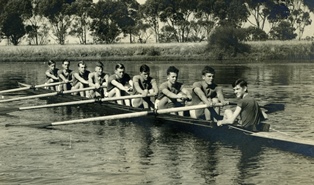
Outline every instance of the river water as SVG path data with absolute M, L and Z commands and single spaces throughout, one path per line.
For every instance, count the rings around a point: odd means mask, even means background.
M 15 112 L 5 115 L 0 115 L 0 184 L 62 184 L 71 185 L 100 184 L 190 184 L 313 184 L 314 174 L 314 158 L 266 147 L 262 147 L 257 150 L 247 150 L 244 145 L 234 146 L 227 143 L 213 142 L 201 139 L 188 133 L 174 132 L 163 127 L 136 123 L 124 120 L 107 121 L 57 127 L 53 129 L 42 129 L 27 127 L 4 127 L 6 123 L 19 124 L 27 124 L 67 120 L 100 115 L 94 110 L 82 109 L 75 107 L 63 107 L 59 108 Z M 285 110 L 268 115 L 272 128 L 299 137 L 314 140 L 314 118 L 313 109 L 314 101 L 313 97 L 314 89 L 314 64 L 299 63 L 295 64 L 261 64 L 233 64 L 229 62 L 150 62 L 146 63 L 151 67 L 151 76 L 156 77 L 158 83 L 166 80 L 166 68 L 171 65 L 175 65 L 180 70 L 179 81 L 184 82 L 189 88 L 194 81 L 201 79 L 201 70 L 204 65 L 210 65 L 216 69 L 216 82 L 224 87 L 225 96 L 229 100 L 234 100 L 231 84 L 237 78 L 245 78 L 249 83 L 249 91 L 261 104 L 274 103 L 285 103 Z M 17 80 L 33 84 L 40 84 L 44 82 L 47 63 L 40 63 L 1 63 L 0 80 L 0 90 L 17 87 Z M 27 100 L 0 104 L 0 109 L 43 104 L 47 101 L 40 99 Z M 128 73 L 132 75 L 138 74 L 138 69 L 142 62 L 124 62 Z M 112 74 L 115 62 L 106 62 L 105 71 Z M 26 92 L 19 92 L 3 96 L 6 98 L 24 96 Z M 93 70 L 95 62 L 88 62 L 88 69 Z M 71 68 L 76 69 L 74 61 Z M 62 65 L 57 63 L 58 68 Z

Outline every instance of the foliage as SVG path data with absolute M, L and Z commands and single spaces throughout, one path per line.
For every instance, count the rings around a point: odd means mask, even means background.
M 250 52 L 250 46 L 242 42 L 246 40 L 246 38 L 245 29 L 237 28 L 239 29 L 229 26 L 221 26 L 216 29 L 209 39 L 208 43 L 208 47 L 209 51 L 211 51 L 221 59 L 224 55 L 235 57 L 238 53 L 243 54 Z
M 295 29 L 290 23 L 291 22 L 285 21 L 283 21 L 279 23 L 279 25 L 271 29 L 273 30 L 270 31 L 270 35 L 273 39 L 284 40 L 291 40 L 296 38 L 297 34 L 294 33 Z
M 87 37 L 91 22 L 90 16 L 89 15 L 90 11 L 90 7 L 92 6 L 93 1 L 91 0 L 76 0 L 72 5 L 73 11 L 75 12 L 73 22 L 72 20 L 71 31 L 68 33 L 78 38 L 81 44 L 87 44 Z
M 57 42 L 62 45 L 65 44 L 66 38 L 69 34 L 68 29 L 70 28 L 72 20 L 71 15 L 75 14 L 74 13 L 74 9 L 71 5 L 76 1 L 74 0 L 42 0 L 38 2 L 38 14 L 47 18 L 51 24 L 53 29 L 52 31 L 55 37 Z
M 248 34 L 246 34 L 248 38 L 248 40 L 255 41 L 266 41 L 268 38 L 268 34 L 267 36 L 266 32 L 261 29 L 251 26 L 249 28 L 248 26 L 246 33 Z
M 2 26 L 2 31 L 4 34 L 10 41 L 13 45 L 17 45 L 20 43 L 21 39 L 25 34 L 26 32 L 24 28 L 23 20 L 22 19 L 18 13 L 9 13 L 11 14 L 7 14 L 4 18 Z M 13 23 L 15 24 L 12 24 Z

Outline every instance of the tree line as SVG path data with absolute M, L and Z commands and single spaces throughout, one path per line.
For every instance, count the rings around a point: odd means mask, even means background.
M 154 38 L 155 42 L 197 42 L 208 40 L 210 36 L 216 28 L 226 27 L 234 29 L 241 29 L 246 40 L 265 40 L 269 39 L 280 40 L 300 39 L 303 35 L 305 27 L 310 25 L 312 21 L 309 14 L 314 10 L 314 4 L 312 0 L 146 0 L 145 4 L 140 4 L 135 0 L 100 0 L 96 2 L 92 0 L 0 0 L 0 39 L 7 39 L 12 45 L 18 45 L 23 39 L 28 41 L 29 44 L 40 45 L 49 43 L 49 38 L 53 38 L 58 44 L 65 44 L 68 36 L 73 36 L 77 38 L 81 44 L 93 43 L 96 44 L 103 44 L 116 43 L 122 38 L 128 37 L 130 43 L 137 42 L 145 43 L 150 38 Z M 267 22 L 270 26 L 270 31 L 266 34 L 265 27 Z M 249 24 L 250 26 L 244 29 L 243 24 Z M 93 41 L 88 41 L 89 36 Z

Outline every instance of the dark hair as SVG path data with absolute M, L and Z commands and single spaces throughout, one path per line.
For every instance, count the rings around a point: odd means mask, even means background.
M 149 73 L 150 72 L 150 68 L 145 64 L 144 64 L 140 66 L 140 70 L 141 74 L 142 72 L 146 72 Z
M 81 65 L 85 65 L 86 67 L 86 65 L 84 61 L 79 61 L 78 63 L 78 67 Z
M 120 69 L 125 69 L 125 66 L 123 64 L 119 63 L 115 66 L 115 70 Z
M 68 60 L 63 60 L 62 63 L 63 65 L 66 61 L 67 62 L 70 64 L 70 61 Z
M 168 75 L 172 72 L 178 74 L 179 72 L 179 71 L 176 67 L 172 66 L 170 66 L 167 70 L 167 75 Z
M 49 66 L 53 64 L 56 64 L 54 60 L 49 60 L 48 63 Z
M 103 63 L 99 61 L 97 62 L 96 63 L 96 67 L 103 67 Z
M 231 85 L 234 87 L 238 85 L 241 87 L 247 87 L 248 84 L 247 83 L 244 79 L 238 79 Z
M 205 75 L 207 73 L 215 74 L 215 70 L 211 67 L 209 66 L 205 66 L 202 71 L 202 75 Z

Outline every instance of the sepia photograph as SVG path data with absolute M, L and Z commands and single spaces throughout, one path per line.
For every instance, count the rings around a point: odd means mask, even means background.
M 0 185 L 88 185 L 92 184 L 111 185 L 306 185 L 314 183 L 314 47 L 314 0 L 0 0 Z

